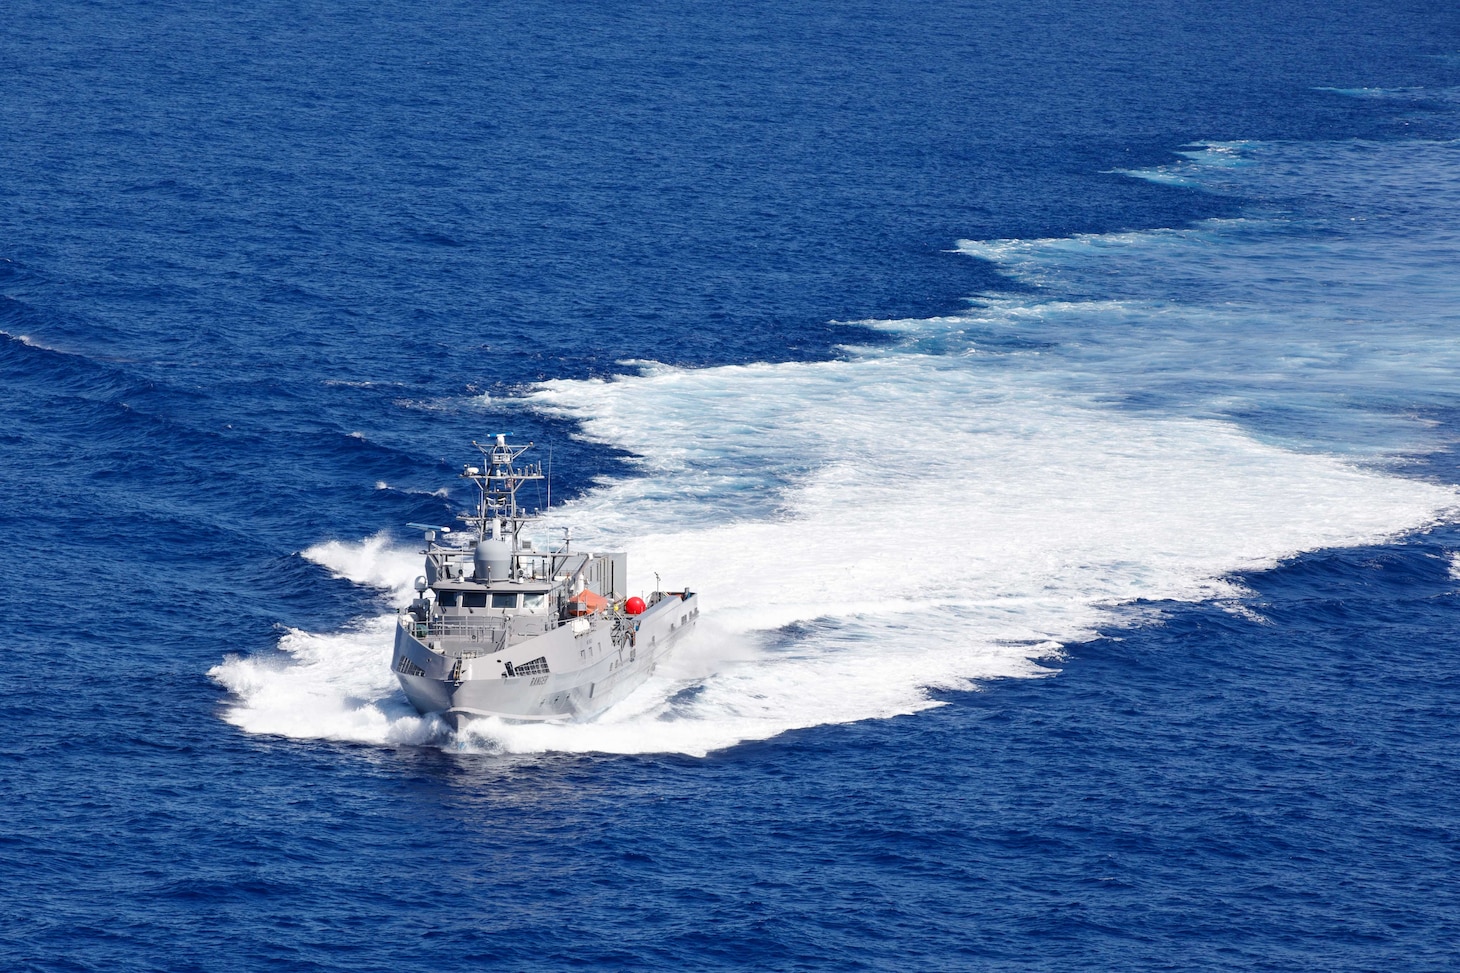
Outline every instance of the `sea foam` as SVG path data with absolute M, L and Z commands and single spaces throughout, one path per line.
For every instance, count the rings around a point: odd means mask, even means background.
M 965 241 L 959 248 L 1021 280 L 1029 293 L 980 298 L 964 314 L 878 324 L 894 338 L 889 346 L 849 350 L 844 360 L 681 369 L 646 363 L 618 379 L 544 382 L 514 405 L 575 421 L 584 437 L 634 453 L 640 470 L 554 509 L 543 531 L 571 523 L 580 546 L 628 550 L 634 588 L 693 586 L 706 611 L 695 641 L 629 700 L 592 724 L 519 726 L 483 721 L 449 744 L 500 751 L 706 752 L 804 727 L 913 713 L 995 678 L 1049 676 L 1066 647 L 1143 616 L 1113 607 L 1220 599 L 1243 611 L 1234 577 L 1316 549 L 1376 543 L 1455 514 L 1455 488 L 1396 474 L 1397 458 L 1433 447 L 1418 407 L 1448 403 L 1456 361 L 1453 217 L 1395 216 L 1396 225 L 1334 228 L 1350 211 L 1333 205 L 1297 219 L 1268 213 L 1187 228 L 1030 241 Z M 391 743 L 443 741 L 439 725 L 410 713 L 388 675 L 389 617 L 331 635 L 287 634 L 279 661 L 229 660 L 213 672 L 238 698 L 228 717 L 246 730 Z M 1381 150 L 1332 147 L 1294 175 L 1294 149 L 1233 143 L 1191 150 L 1176 174 L 1225 187 L 1274 178 L 1272 161 L 1298 181 L 1356 166 L 1385 170 Z M 319 545 L 306 554 L 333 572 L 404 598 L 418 558 L 379 539 Z M 1455 148 L 1428 144 L 1395 149 L 1432 183 L 1428 206 L 1456 197 L 1457 180 L 1438 172 Z M 1358 212 L 1373 181 L 1351 173 L 1338 181 Z

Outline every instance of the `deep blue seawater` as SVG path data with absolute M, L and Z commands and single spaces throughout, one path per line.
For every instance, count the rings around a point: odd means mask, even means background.
M 126 2 L 10 0 L 0 36 L 0 606 L 8 623 L 0 657 L 0 967 L 9 970 L 1206 970 L 1436 970 L 1460 966 L 1460 628 L 1460 7 L 1411 0 L 845 3 Z M 631 551 L 631 572 L 701 588 L 706 620 L 690 658 L 597 725 L 448 733 L 411 715 L 386 671 L 391 609 L 415 572 L 408 521 L 448 521 L 465 500 L 454 478 L 473 438 L 502 430 L 552 447 L 556 519 Z

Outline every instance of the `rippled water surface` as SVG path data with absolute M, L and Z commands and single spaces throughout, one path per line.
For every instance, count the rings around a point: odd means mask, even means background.
M 774 969 L 1439 969 L 1458 940 L 1459 598 L 1460 17 L 1430 3 L 1172 3 L 640 4 L 119 4 L 19 0 L 0 35 L 8 91 L 0 103 L 0 602 L 4 607 L 0 966 L 19 970 Z M 697 637 L 632 698 L 589 725 L 483 724 L 457 735 L 411 711 L 387 667 L 392 617 L 419 568 L 409 521 L 446 523 L 468 502 L 455 477 L 472 440 L 502 431 L 552 450 L 554 507 L 541 529 L 630 553 L 631 586 L 690 585 L 706 607 Z

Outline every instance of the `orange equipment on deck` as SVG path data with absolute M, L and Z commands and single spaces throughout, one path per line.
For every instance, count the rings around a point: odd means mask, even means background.
M 568 611 L 570 615 L 580 616 L 589 615 L 602 610 L 607 607 L 608 603 L 607 599 L 589 590 L 584 590 L 572 598 L 568 604 Z

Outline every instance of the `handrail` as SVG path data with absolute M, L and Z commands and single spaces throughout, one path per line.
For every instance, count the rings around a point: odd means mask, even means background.
M 504 650 L 512 636 L 530 637 L 554 630 L 561 624 L 555 617 L 538 615 L 496 616 L 436 616 L 427 621 L 419 621 L 407 615 L 402 618 L 409 626 L 411 634 L 418 640 L 443 639 L 470 643 L 464 646 L 443 646 L 450 655 L 465 654 L 475 655 Z

